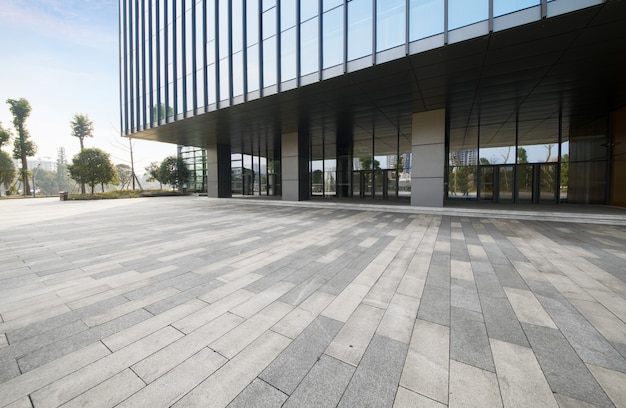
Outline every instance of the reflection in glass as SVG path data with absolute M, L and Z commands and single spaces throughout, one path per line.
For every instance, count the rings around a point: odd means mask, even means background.
M 352 60 L 372 54 L 372 0 L 352 0 L 348 5 L 348 60 Z
M 225 59 L 220 60 L 219 67 L 220 73 L 219 94 L 220 100 L 226 100 L 230 98 L 229 60 L 228 58 L 223 58 Z
M 238 96 L 243 94 L 244 90 L 244 75 L 243 68 L 244 70 L 243 59 L 243 52 L 241 51 L 233 54 L 232 58 L 233 96 Z
M 259 39 L 259 16 L 258 1 L 246 1 L 246 42 L 248 46 L 258 43 Z
M 293 79 L 296 77 L 296 29 L 293 27 L 281 33 L 281 81 L 285 81 Z
M 376 48 L 377 52 L 383 51 L 405 43 L 405 38 L 406 34 L 405 30 L 406 20 L 405 0 L 387 0 L 377 2 L 377 31 Z
M 255 91 L 259 89 L 259 80 L 260 76 L 259 69 L 259 47 L 257 43 L 247 48 L 247 87 L 248 92 Z
M 276 8 L 273 8 L 263 12 L 262 21 L 263 39 L 266 39 L 272 36 L 276 35 Z
M 343 7 L 338 7 L 325 13 L 323 17 L 323 68 L 329 68 L 341 64 L 343 61 Z
M 540 0 L 513 0 L 515 1 L 507 0 L 494 0 L 494 17 L 497 17 L 503 15 L 534 6 L 540 5 Z
M 232 8 L 232 25 L 231 29 L 232 43 L 232 54 L 243 50 L 243 7 L 242 0 L 231 0 Z
M 323 0 L 323 11 L 325 12 L 342 4 L 344 0 Z M 313 2 L 315 0 L 301 0 L 304 1 L 309 1 Z
M 498 188 L 498 201 L 500 202 L 513 200 L 513 192 L 514 184 L 513 182 L 514 166 L 510 165 L 505 166 L 498 166 L 498 181 L 499 179 Z
M 301 45 L 301 53 L 300 57 L 301 61 L 301 75 L 306 75 L 318 71 L 319 62 L 318 43 L 318 18 L 314 18 L 301 24 L 301 31 L 300 35 Z
M 451 30 L 469 25 L 481 21 L 487 20 L 489 16 L 489 0 L 448 0 L 448 28 Z
M 296 25 L 296 4 L 298 0 L 281 0 L 280 5 L 280 14 L 281 12 L 280 26 L 281 32 Z
M 277 56 L 276 51 L 276 37 L 272 37 L 263 41 L 263 86 L 265 87 L 277 84 L 277 69 L 276 60 Z
M 487 200 L 493 200 L 494 176 L 494 167 L 491 166 L 479 167 L 479 178 L 480 192 L 480 199 Z
M 306 0 L 300 0 L 300 21 L 303 22 L 308 20 L 318 15 L 319 12 L 318 7 L 318 1 Z

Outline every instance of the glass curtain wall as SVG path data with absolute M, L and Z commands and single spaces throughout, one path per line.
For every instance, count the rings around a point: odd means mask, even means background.
M 300 86 L 343 73 L 338 67 L 347 62 L 364 59 L 364 64 L 358 63 L 347 66 L 356 69 L 365 68 L 369 56 L 409 43 L 417 42 L 449 31 L 454 32 L 490 19 L 490 1 L 492 1 L 491 17 L 496 18 L 538 7 L 542 0 L 349 0 L 182 0 L 174 2 L 166 0 L 147 0 L 140 2 L 121 0 L 120 5 L 121 31 L 120 64 L 122 105 L 121 110 L 122 126 L 126 134 L 245 101 L 244 95 L 254 98 L 261 96 L 260 89 L 266 89 L 268 95 L 276 91 L 278 82 L 296 84 L 295 79 L 307 77 Z M 571 9 L 583 8 L 595 2 L 580 0 Z M 482 35 L 480 30 L 464 30 L 468 36 Z M 326 75 L 312 75 L 321 70 L 333 69 Z M 548 12 L 552 3 L 565 3 L 548 1 Z

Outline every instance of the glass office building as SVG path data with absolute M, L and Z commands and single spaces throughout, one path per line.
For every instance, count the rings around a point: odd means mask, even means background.
M 442 206 L 449 200 L 471 200 L 504 203 L 574 203 L 626 205 L 626 5 L 624 1 L 569 0 L 120 0 L 121 123 L 124 135 L 204 149 L 207 171 L 197 180 L 211 197 L 229 197 L 235 194 L 279 196 L 284 200 L 304 200 L 316 197 L 405 201 L 416 206 Z

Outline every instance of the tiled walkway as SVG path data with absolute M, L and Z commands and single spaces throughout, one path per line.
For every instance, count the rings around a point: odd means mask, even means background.
M 0 407 L 112 406 L 293 407 L 626 407 L 626 226 L 575 223 L 472 217 L 465 213 L 422 214 L 346 207 L 287 206 L 186 197 L 61 203 L 58 199 L 0 200 Z

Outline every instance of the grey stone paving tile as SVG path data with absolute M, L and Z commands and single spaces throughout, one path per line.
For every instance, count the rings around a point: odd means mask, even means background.
M 529 348 L 528 342 L 520 324 L 507 298 L 499 298 L 481 297 L 480 300 L 486 328 L 489 337 Z
M 622 355 L 622 357 L 626 358 L 626 344 L 611 342 L 612 346 Z M 626 338 L 624 341 L 626 342 Z
M 357 269 L 350 267 L 341 270 L 332 277 L 322 286 L 321 286 L 320 290 L 326 293 L 334 295 L 338 295 L 359 275 L 362 271 L 362 269 Z
M 159 301 L 143 307 L 152 314 L 157 315 L 186 302 L 192 299 L 200 296 L 225 284 L 222 282 L 213 280 L 202 285 L 198 286 L 177 294 L 175 294 Z
M 450 358 L 488 371 L 495 372 L 495 368 L 491 352 L 488 335 L 484 323 L 480 314 L 463 309 L 452 307 L 451 312 L 450 335 Z
M 321 316 L 318 316 L 260 375 L 260 378 L 288 395 L 292 394 L 298 385 L 317 361 L 330 343 L 337 334 L 343 325 L 341 322 Z
M 7 334 L 10 343 L 17 343 L 29 338 L 44 334 L 54 337 L 51 332 L 58 328 L 63 331 L 67 330 L 66 326 L 73 323 L 77 320 L 90 315 L 99 313 L 104 310 L 122 304 L 128 300 L 121 296 L 116 296 L 93 304 L 41 321 L 11 332 Z M 2 350 L 0 350 L 0 357 L 2 354 Z
M 446 326 L 450 326 L 450 290 L 436 286 L 426 284 L 423 291 L 417 318 Z
M 12 378 L 19 376 L 21 372 L 18 365 L 16 360 L 10 357 L 0 358 L 0 383 L 6 382 Z
M 101 272 L 92 274 L 90 275 L 92 278 L 97 280 L 102 279 L 108 277 L 114 276 L 121 273 L 126 272 L 128 271 L 120 266 L 122 265 L 117 266 L 117 264 L 114 268 Z
M 426 285 L 434 286 L 449 290 L 450 289 L 451 267 L 448 259 L 447 265 L 443 265 L 436 263 L 431 262 L 428 270 L 428 274 L 426 280 Z
M 552 285 L 546 282 L 532 281 L 528 283 L 536 297 L 574 349 L 584 362 L 621 372 L 626 373 L 626 359 L 619 353 L 615 349 L 608 340 L 603 337 Z
M 290 264 L 290 268 L 296 269 L 296 272 L 290 275 L 283 280 L 291 283 L 298 285 L 308 279 L 319 271 L 319 270 L 326 265 L 315 261 L 310 263 L 306 266 L 299 269 Z
M 276 271 L 265 273 L 261 273 L 264 277 L 253 282 L 243 288 L 255 293 L 259 293 L 267 289 L 275 284 L 280 281 L 285 280 L 289 276 L 297 271 L 296 269 L 289 267 L 282 267 Z M 258 269 L 253 272 L 258 274 Z
M 546 378 L 553 392 L 603 407 L 612 407 L 613 405 L 610 400 L 583 362 L 560 332 L 554 329 L 522 323 L 523 328 Z
M 506 297 L 506 294 L 499 281 L 496 274 L 493 270 L 477 268 L 480 263 L 472 262 L 472 269 L 474 273 L 474 278 L 477 289 L 480 296 L 494 297 Z
M 297 306 L 305 300 L 316 291 L 320 289 L 320 287 L 326 283 L 326 278 L 315 275 L 310 278 L 297 285 L 291 289 L 286 293 L 279 298 L 280 301 L 290 304 L 294 306 Z
M 481 313 L 481 306 L 475 284 L 473 281 L 469 281 L 462 279 L 451 278 L 451 307 L 457 307 Z
M 140 309 L 98 326 L 93 327 L 89 330 L 78 333 L 72 336 L 40 348 L 18 359 L 18 363 L 23 373 L 31 370 L 95 342 L 134 325 L 153 316 L 152 314 L 143 309 Z
M 263 381 L 257 378 L 236 397 L 227 407 L 230 408 L 272 408 L 282 406 L 288 397 L 287 395 Z
M 408 345 L 383 336 L 375 335 L 354 374 L 344 394 L 337 407 L 388 407 L 392 406 L 397 390 L 408 349 Z
M 527 290 L 528 288 L 526 283 L 514 266 L 510 264 L 504 265 L 499 265 L 493 269 L 501 286 Z

